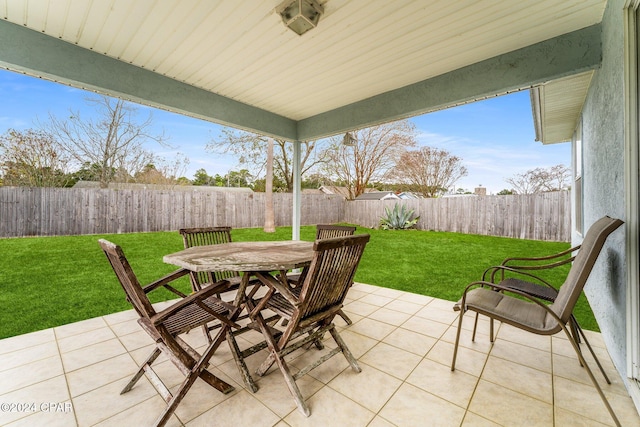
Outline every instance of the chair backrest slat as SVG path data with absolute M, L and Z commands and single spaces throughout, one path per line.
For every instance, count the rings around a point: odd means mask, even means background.
M 147 319 L 156 314 L 155 311 L 126 258 L 120 246 L 106 240 L 100 238 L 99 243 L 108 259 L 127 297 L 127 300 L 131 303 L 138 314 Z
M 317 224 L 316 227 L 316 240 L 323 239 L 339 237 L 343 237 L 350 236 L 354 234 L 356 230 L 356 226 L 345 226 L 335 225 Z
M 199 246 L 212 245 L 232 242 L 231 233 L 232 227 L 201 227 L 199 228 L 192 228 L 180 229 L 179 232 L 183 238 L 184 247 L 189 248 L 195 246 Z M 211 282 L 211 283 L 225 279 L 239 276 L 239 273 L 234 271 L 224 271 L 222 272 L 200 272 L 192 274 L 192 280 L 196 280 L 198 285 L 202 285 Z
M 574 260 L 568 275 L 564 283 L 560 288 L 555 301 L 551 306 L 554 311 L 564 322 L 568 321 L 574 308 L 608 236 L 625 222 L 605 216 L 594 223 L 589 229 Z
M 305 318 L 321 312 L 333 306 L 342 304 L 349 288 L 353 282 L 355 273 L 365 247 L 371 236 L 365 234 L 360 235 L 317 240 L 314 245 L 314 256 L 300 293 L 301 303 L 300 310 L 301 318 Z

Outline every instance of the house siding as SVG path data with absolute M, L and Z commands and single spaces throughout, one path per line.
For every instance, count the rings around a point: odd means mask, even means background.
M 602 67 L 595 73 L 583 108 L 582 123 L 583 165 L 583 196 L 584 230 L 605 214 L 625 220 L 624 129 L 624 63 L 623 14 L 624 0 L 610 0 L 607 5 L 602 22 Z M 585 287 L 585 292 L 598 322 L 615 366 L 626 380 L 626 309 L 625 232 L 620 230 L 610 236 Z M 583 238 L 574 231 L 572 238 L 573 244 L 579 244 Z

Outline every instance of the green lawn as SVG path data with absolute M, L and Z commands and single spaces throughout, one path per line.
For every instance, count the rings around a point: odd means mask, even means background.
M 182 240 L 177 232 L 157 232 L 153 233 L 0 239 L 0 338 L 17 335 L 128 309 L 130 308 L 108 263 L 97 242 L 98 238 L 106 238 L 122 246 L 134 270 L 144 284 L 172 271 L 175 267 L 162 263 L 162 255 L 182 249 Z M 356 276 L 357 281 L 456 301 L 467 283 L 479 279 L 485 267 L 499 263 L 506 256 L 536 256 L 558 252 L 569 247 L 566 243 L 544 242 L 443 232 L 417 231 L 387 231 L 359 228 L 358 233 L 370 233 L 371 237 Z M 265 240 L 288 240 L 291 235 L 291 227 L 279 227 L 275 234 L 268 234 L 259 229 L 236 229 L 231 233 L 235 241 Z M 577 319 L 585 329 L 599 330 L 584 296 L 576 308 Z M 561 284 L 569 269 L 555 271 L 553 276 L 545 276 L 553 283 Z M 302 227 L 302 240 L 314 240 L 315 226 Z M 174 295 L 162 290 L 152 294 L 154 303 Z M 185 290 L 189 289 L 188 280 L 183 278 L 180 286 Z

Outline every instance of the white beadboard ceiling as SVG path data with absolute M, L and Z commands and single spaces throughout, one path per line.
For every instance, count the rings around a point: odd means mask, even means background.
M 606 0 L 327 0 L 320 0 L 326 10 L 317 27 L 301 37 L 286 28 L 274 10 L 281 0 L 0 0 L 0 18 L 188 84 L 295 120 L 300 120 L 536 43 L 601 22 Z

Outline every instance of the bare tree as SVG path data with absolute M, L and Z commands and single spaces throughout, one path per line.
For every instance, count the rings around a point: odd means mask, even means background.
M 426 146 L 417 150 L 407 151 L 403 153 L 398 164 L 393 172 L 393 176 L 405 183 L 411 185 L 424 197 L 430 198 L 435 197 L 444 192 L 456 182 L 460 178 L 467 175 L 467 170 L 462 164 L 462 159 L 454 155 L 443 149 Z
M 513 177 L 505 179 L 506 182 L 512 185 L 512 190 L 518 194 L 530 194 L 549 191 L 557 191 L 568 188 L 570 176 L 570 170 L 565 166 L 561 164 L 546 168 L 537 168 L 529 170 L 521 174 L 515 174 Z
M 531 194 L 536 193 L 541 191 L 540 181 L 539 181 L 536 170 L 534 169 L 521 174 L 515 174 L 513 177 L 505 179 L 506 182 L 512 186 L 512 190 L 517 194 Z
M 346 186 L 349 192 L 349 198 L 353 199 L 362 194 L 369 183 L 383 178 L 391 168 L 395 166 L 401 155 L 407 148 L 415 146 L 415 126 L 407 120 L 402 120 L 360 130 L 354 133 L 355 141 L 353 146 L 345 146 L 341 137 L 332 137 L 330 146 L 326 151 L 326 161 L 324 169 L 330 177 Z
M 179 178 L 183 175 L 186 168 L 189 163 L 189 159 L 181 153 L 177 153 L 171 162 L 154 155 L 154 163 L 149 163 L 139 172 L 135 173 L 131 181 L 138 183 L 162 185 L 172 186 L 178 184 Z
M 239 163 L 251 169 L 253 176 L 260 176 L 265 169 L 267 160 L 265 146 L 267 138 L 263 136 L 231 128 L 223 128 L 221 137 L 208 143 L 206 149 L 213 153 L 230 153 L 238 156 Z M 274 139 L 274 175 L 282 182 L 286 183 L 286 192 L 293 192 L 293 168 L 292 164 L 293 154 L 293 144 L 282 140 Z M 318 149 L 321 145 L 319 141 L 302 142 L 302 149 L 300 170 L 302 175 L 324 162 L 323 151 Z
M 538 169 L 538 175 L 543 191 L 559 191 L 568 188 L 570 184 L 571 172 L 569 168 L 562 164 L 557 164 L 559 165 L 552 166 L 546 169 Z
M 4 185 L 43 187 L 64 187 L 73 180 L 68 173 L 68 169 L 71 159 L 61 148 L 60 144 L 52 135 L 42 131 L 30 129 L 25 131 L 9 130 L 0 137 L 0 174 Z
M 97 119 L 83 119 L 78 112 L 71 112 L 71 116 L 64 120 L 50 115 L 50 122 L 46 127 L 61 143 L 65 150 L 80 164 L 88 163 L 96 166 L 99 171 L 99 180 L 101 188 L 106 188 L 111 181 L 118 180 L 128 180 L 137 173 L 143 171 L 146 166 L 154 163 L 154 155 L 142 147 L 149 142 L 153 142 L 165 145 L 165 135 L 153 135 L 149 132 L 152 125 L 152 115 L 141 121 L 136 120 L 137 110 L 130 104 L 122 100 L 101 96 L 100 97 L 87 99 L 88 104 L 96 106 Z

